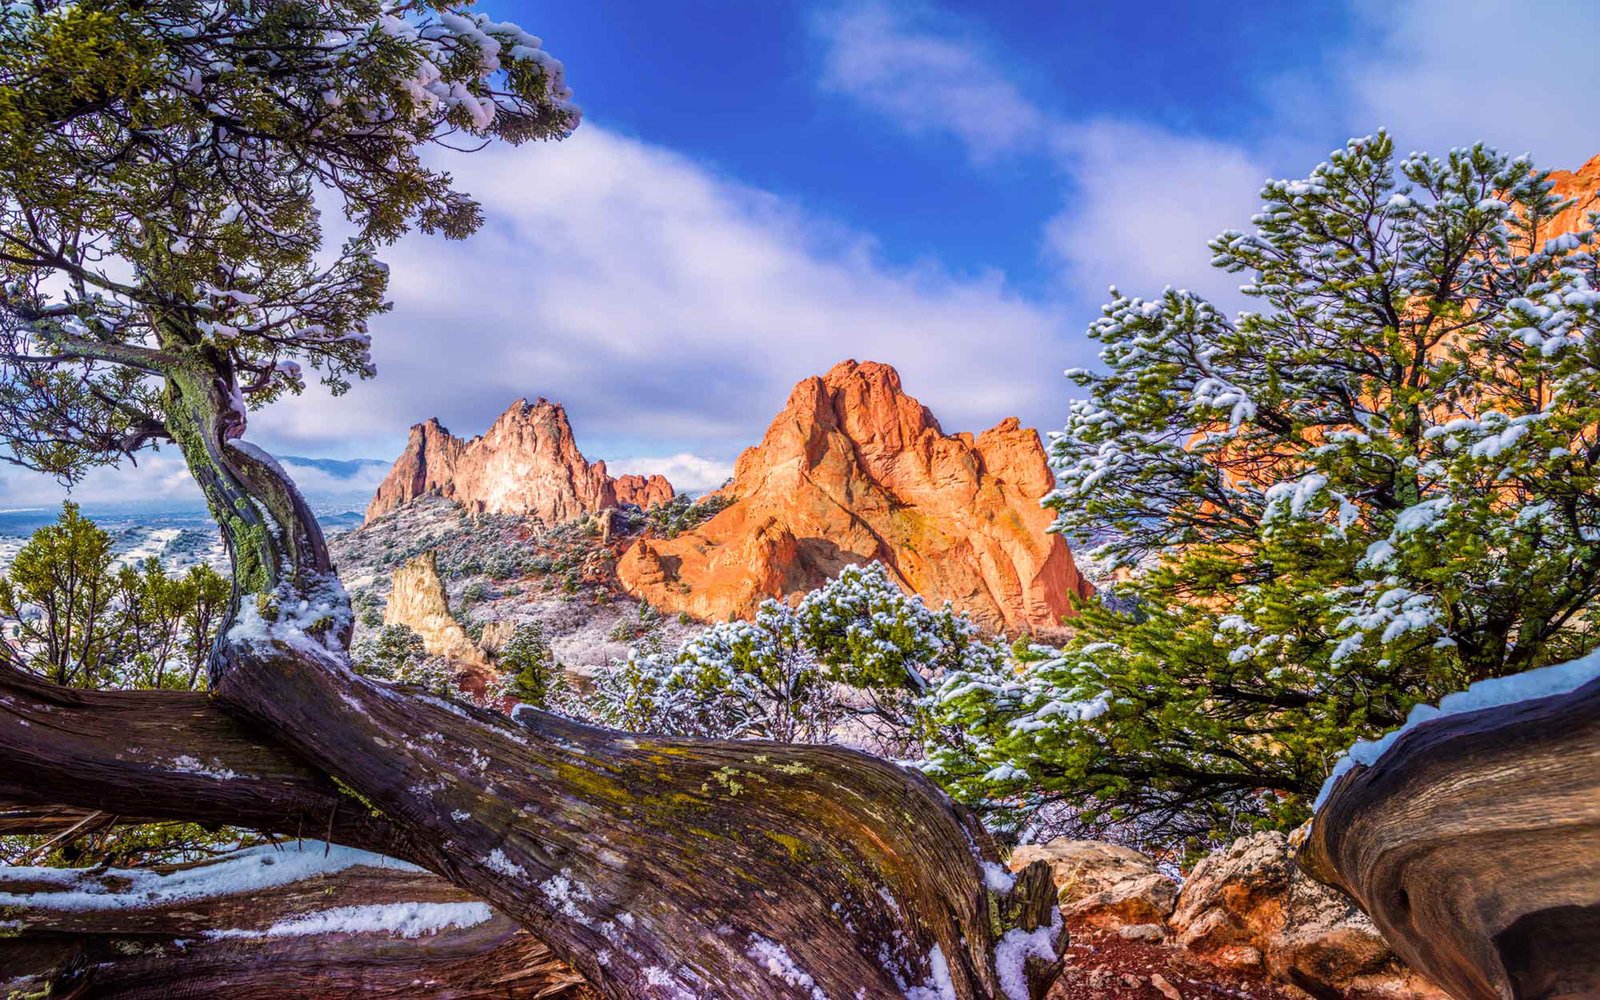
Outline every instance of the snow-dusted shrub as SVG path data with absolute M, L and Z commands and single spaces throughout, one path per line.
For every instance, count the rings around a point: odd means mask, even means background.
M 718 623 L 671 654 L 635 654 L 598 680 L 592 707 L 599 720 L 626 729 L 667 734 L 770 739 L 793 742 L 851 742 L 874 750 L 904 755 L 918 744 L 925 723 L 917 703 L 930 678 L 994 658 L 994 650 L 965 618 L 946 608 L 934 612 L 899 588 L 880 564 L 844 567 L 838 577 L 804 597 L 795 608 L 770 600 L 761 605 L 753 621 Z
M 392 623 L 383 626 L 376 635 L 356 642 L 351 650 L 351 664 L 358 673 L 391 683 L 418 686 L 441 696 L 455 696 L 454 671 L 448 662 L 427 652 L 423 638 L 406 624 Z

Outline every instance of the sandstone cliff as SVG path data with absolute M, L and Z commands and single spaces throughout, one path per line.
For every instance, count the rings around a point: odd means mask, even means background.
M 848 564 L 879 560 L 908 588 L 936 604 L 947 599 L 989 628 L 1016 630 L 1056 625 L 1069 610 L 1069 595 L 1089 592 L 1061 538 L 1046 533 L 1053 516 L 1038 503 L 1054 484 L 1038 435 L 1012 418 L 981 434 L 944 434 L 929 410 L 902 390 L 898 373 L 888 365 L 847 361 L 796 386 L 759 446 L 745 450 L 736 464 L 734 482 L 724 490 L 735 502 L 702 525 L 673 539 L 644 538 L 626 552 L 617 568 L 623 587 L 657 607 L 713 620 L 750 615 L 766 597 L 788 597 L 813 589 Z
M 1589 228 L 1587 217 L 1590 212 L 1600 210 L 1600 155 L 1596 155 L 1575 171 L 1553 171 L 1550 175 L 1554 194 L 1561 197 L 1577 199 L 1577 203 L 1555 216 L 1551 221 L 1548 232 L 1542 235 L 1546 239 L 1577 230 Z
M 603 461 L 588 462 L 577 447 L 563 406 L 541 398 L 534 402 L 519 400 L 500 416 L 485 434 L 465 441 L 454 436 L 434 418 L 412 427 L 406 448 L 379 487 L 365 514 L 368 522 L 421 495 L 432 494 L 454 500 L 473 513 L 509 513 L 535 516 L 551 525 L 575 519 L 587 513 L 627 503 L 650 506 L 673 497 L 672 485 L 660 475 L 611 478 Z

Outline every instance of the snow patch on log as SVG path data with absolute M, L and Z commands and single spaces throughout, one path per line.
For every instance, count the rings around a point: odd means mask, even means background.
M 911 986 L 903 990 L 907 1000 L 958 1000 L 950 973 L 948 963 L 940 946 L 936 944 L 930 949 L 928 960 L 931 971 L 930 979 L 922 985 Z
M 1046 963 L 1054 962 L 1057 953 L 1055 945 L 1063 926 L 1063 920 L 1059 909 L 1053 909 L 1051 923 L 1028 932 L 1018 928 L 1010 929 L 995 946 L 995 970 L 1007 1000 L 1030 1000 L 1031 995 L 1026 968 L 1028 958 L 1037 958 Z
M 383 933 L 409 939 L 437 933 L 448 928 L 467 928 L 487 922 L 493 916 L 490 908 L 482 902 L 401 902 L 397 903 L 345 906 L 299 915 L 279 921 L 264 930 L 232 929 L 209 930 L 203 933 L 206 938 L 272 938 L 335 934 L 360 934 Z
M 235 852 L 202 866 L 161 873 L 140 869 L 67 869 L 43 867 L 7 867 L 8 882 L 28 881 L 58 885 L 60 889 L 29 893 L 0 893 L 0 905 L 50 910 L 94 910 L 154 908 L 176 902 L 252 892 L 297 882 L 318 874 L 334 873 L 358 865 L 419 872 L 417 866 L 358 849 L 308 840 L 295 844 L 265 845 Z
M 1319 811 L 1342 776 L 1357 765 L 1372 766 L 1405 734 L 1418 726 L 1435 719 L 1570 693 L 1600 676 L 1600 649 L 1576 660 L 1474 683 L 1465 690 L 1445 696 L 1437 705 L 1419 704 L 1413 707 L 1404 725 L 1376 740 L 1356 742 L 1338 761 L 1323 785 L 1313 806 L 1313 811 Z
M 803 989 L 808 989 L 813 1000 L 827 1000 L 826 996 L 817 986 L 812 976 L 799 966 L 790 954 L 782 945 L 759 934 L 752 934 L 747 954 L 763 964 L 770 973 L 785 982 Z

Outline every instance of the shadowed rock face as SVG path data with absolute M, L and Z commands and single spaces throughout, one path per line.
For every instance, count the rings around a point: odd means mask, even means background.
M 454 500 L 471 512 L 532 515 L 552 525 L 625 502 L 647 507 L 671 498 L 674 490 L 665 477 L 628 475 L 614 481 L 602 460 L 590 463 L 578 449 L 563 406 L 540 398 L 533 403 L 520 399 L 499 417 L 485 434 L 465 441 L 454 436 L 435 419 L 413 426 L 406 448 L 377 491 L 366 512 L 368 522 L 421 495 L 433 494 Z
M 657 606 L 714 620 L 749 615 L 767 597 L 787 598 L 815 588 L 848 564 L 881 561 L 903 586 L 935 603 L 949 600 L 989 628 L 1013 630 L 1053 626 L 1070 612 L 1069 595 L 1089 593 L 1062 538 L 1046 533 L 1053 516 L 1039 504 L 1054 484 L 1038 434 L 1012 418 L 981 434 L 945 434 L 929 410 L 902 390 L 898 373 L 888 365 L 847 361 L 796 386 L 759 446 L 744 451 L 736 465 L 734 482 L 723 490 L 736 502 L 698 528 L 672 539 L 643 539 L 625 554 L 617 569 L 625 589 Z

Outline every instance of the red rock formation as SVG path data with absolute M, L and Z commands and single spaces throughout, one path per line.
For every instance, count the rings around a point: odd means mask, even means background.
M 541 398 L 532 403 L 521 399 L 504 412 L 485 434 L 467 441 L 456 438 L 435 419 L 413 426 L 407 446 L 369 504 L 365 518 L 370 521 L 420 495 L 433 493 L 456 501 L 473 512 L 530 514 L 552 525 L 619 504 L 619 500 L 646 506 L 672 497 L 673 486 L 661 476 L 611 478 L 603 461 L 588 463 L 577 447 L 563 406 Z
M 1553 185 L 1553 193 L 1560 197 L 1577 199 L 1577 203 L 1555 216 L 1548 225 L 1548 231 L 1542 235 L 1546 239 L 1567 233 L 1589 228 L 1587 217 L 1590 212 L 1600 210 L 1600 155 L 1596 155 L 1575 171 L 1552 171 L 1549 178 Z
M 660 608 L 714 620 L 750 615 L 765 597 L 789 597 L 815 588 L 848 564 L 880 560 L 904 586 L 935 603 L 948 599 L 988 627 L 1016 630 L 1055 625 L 1069 612 L 1069 595 L 1089 593 L 1061 537 L 1046 533 L 1053 516 L 1038 503 L 1054 484 L 1038 434 L 1012 418 L 981 434 L 945 435 L 928 409 L 903 392 L 897 372 L 887 365 L 845 361 L 824 375 L 801 381 L 759 445 L 742 453 L 727 493 L 737 501 L 701 526 L 674 539 L 641 539 L 621 558 L 617 570 L 624 588 Z
M 614 485 L 617 502 L 624 504 L 634 504 L 642 508 L 647 509 L 671 499 L 675 494 L 675 490 L 666 478 L 658 474 L 646 476 L 634 474 L 626 474 L 615 478 Z

